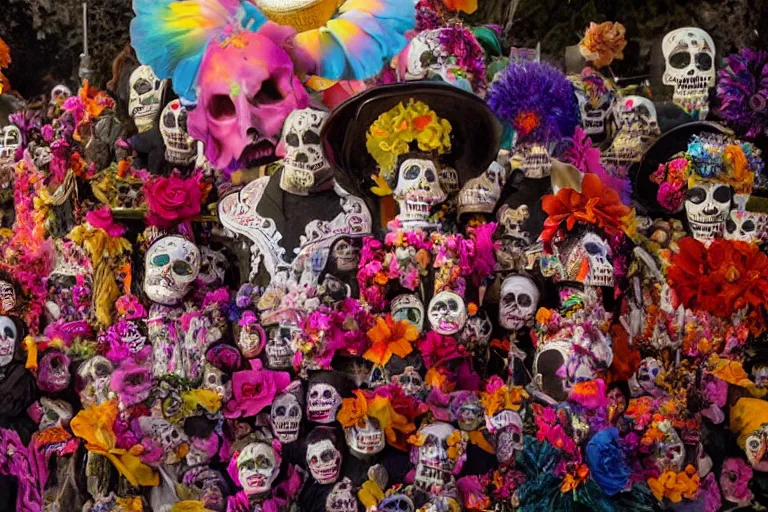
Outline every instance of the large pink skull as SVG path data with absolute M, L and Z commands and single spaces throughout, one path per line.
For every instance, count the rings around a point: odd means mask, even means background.
M 251 164 L 263 163 L 274 157 L 274 152 L 285 119 L 291 111 L 308 106 L 309 96 L 294 72 L 294 64 L 288 53 L 264 33 L 245 32 L 238 34 L 219 44 L 210 44 L 200 68 L 198 106 L 189 113 L 189 132 L 195 138 L 205 143 L 205 157 L 217 167 L 224 168 L 234 163 Z

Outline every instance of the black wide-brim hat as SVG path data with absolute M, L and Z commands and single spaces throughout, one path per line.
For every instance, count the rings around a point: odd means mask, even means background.
M 651 181 L 650 176 L 658 170 L 659 165 L 664 164 L 669 161 L 677 154 L 687 150 L 689 142 L 693 136 L 707 133 L 718 134 L 729 133 L 725 128 L 716 123 L 704 121 L 698 121 L 684 124 L 670 130 L 657 139 L 646 151 L 633 177 L 633 191 L 636 200 L 647 209 L 649 213 L 670 214 L 658 202 L 657 197 L 659 185 Z
M 370 176 L 378 173 L 377 163 L 366 149 L 366 135 L 370 127 L 380 115 L 386 113 L 400 103 L 406 103 L 411 99 L 425 103 L 441 118 L 446 119 L 451 125 L 451 150 L 439 158 L 443 163 L 452 167 L 457 171 L 461 185 L 471 178 L 483 173 L 497 157 L 502 130 L 501 125 L 493 113 L 480 97 L 446 83 L 426 82 L 409 82 L 378 86 L 350 98 L 340 105 L 331 113 L 322 130 L 321 136 L 326 157 L 336 169 L 338 179 L 344 188 L 349 187 L 361 196 L 373 183 Z

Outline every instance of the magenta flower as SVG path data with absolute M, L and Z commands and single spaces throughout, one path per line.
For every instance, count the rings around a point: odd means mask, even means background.
M 260 361 L 256 359 L 250 361 L 252 369 L 233 373 L 232 378 L 232 391 L 233 397 L 227 404 L 224 414 L 226 418 L 250 417 L 256 415 L 272 403 L 276 394 L 284 390 L 290 383 L 290 374 L 286 372 L 280 372 L 263 369 Z
M 123 235 L 125 231 L 125 227 L 114 222 L 111 211 L 110 206 L 105 206 L 101 208 L 87 212 L 86 217 L 86 221 L 94 228 L 103 230 L 111 237 L 119 237 Z
M 753 494 L 749 488 L 749 483 L 753 475 L 753 470 L 745 461 L 739 458 L 729 458 L 724 462 L 720 478 L 720 485 L 723 497 L 728 501 L 741 506 L 747 505 L 753 498 Z

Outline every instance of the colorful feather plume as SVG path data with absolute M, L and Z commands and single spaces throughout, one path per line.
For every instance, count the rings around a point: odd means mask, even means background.
M 729 122 L 735 130 L 747 137 L 756 137 L 762 133 L 768 132 L 768 51 L 746 47 L 738 53 L 729 55 L 727 59 L 727 66 L 719 72 L 717 94 L 720 101 L 718 112 L 722 118 Z
M 534 142 L 545 143 L 571 137 L 580 121 L 580 112 L 572 84 L 559 70 L 545 63 L 526 62 L 510 64 L 493 84 L 486 101 L 497 117 L 517 131 L 518 143 Z

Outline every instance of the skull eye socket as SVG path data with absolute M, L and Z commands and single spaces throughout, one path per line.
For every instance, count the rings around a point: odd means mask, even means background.
M 669 59 L 669 62 L 672 67 L 678 69 L 683 69 L 689 66 L 691 62 L 691 55 L 687 50 L 683 50 L 672 54 Z
M 587 253 L 594 256 L 594 255 L 598 255 L 602 253 L 601 247 L 597 244 L 593 242 L 589 242 L 584 245 L 584 247 Z
M 273 77 L 270 77 L 269 79 L 262 83 L 259 92 L 251 99 L 249 101 L 251 105 L 256 106 L 264 104 L 272 104 L 277 103 L 283 100 L 283 95 Z
M 728 233 L 731 234 L 737 231 L 737 227 L 734 221 L 730 219 L 727 219 L 725 228 Z
M 412 165 L 407 168 L 403 175 L 405 179 L 410 180 L 416 179 L 419 175 L 420 173 L 420 169 L 417 165 Z
M 531 306 L 532 302 L 532 298 L 527 294 L 523 293 L 517 297 L 518 304 L 522 307 L 527 307 Z
M 756 227 L 755 223 L 751 220 L 746 220 L 742 225 L 742 230 L 745 232 L 750 233 L 755 231 Z
M 276 408 L 275 412 L 276 414 L 281 416 L 285 415 L 286 409 L 284 406 L 280 406 Z
M 731 201 L 731 196 L 730 187 L 725 185 L 720 185 L 714 190 L 713 197 L 717 202 L 722 203 L 727 203 Z
M 174 262 L 173 267 L 173 271 L 178 275 L 185 276 L 190 275 L 194 272 L 192 268 L 187 262 L 179 260 L 179 261 Z
M 325 450 L 321 455 L 321 458 L 322 462 L 326 463 L 330 462 L 335 458 L 333 452 L 329 450 Z
M 178 120 L 179 129 L 180 129 L 186 133 L 188 132 L 187 127 L 187 114 L 186 110 L 182 110 L 179 115 Z
M 176 119 L 175 115 L 171 112 L 167 112 L 163 118 L 163 124 L 166 128 L 173 129 L 177 127 Z
M 288 146 L 293 147 L 298 147 L 299 145 L 299 139 L 297 134 L 293 132 L 290 133 L 285 136 L 285 141 Z
M 135 92 L 140 95 L 147 94 L 153 90 L 153 85 L 145 79 L 140 79 L 135 82 L 133 87 Z
M 289 413 L 288 415 L 291 417 L 296 417 L 300 415 L 300 409 L 297 407 L 295 406 L 290 408 Z
M 330 399 L 332 395 L 330 390 L 325 390 L 323 393 L 323 398 Z
M 236 116 L 236 108 L 231 98 L 227 95 L 220 94 L 213 96 L 209 105 L 209 113 L 213 119 L 221 119 L 232 118 Z
M 687 195 L 687 200 L 695 204 L 701 204 L 706 198 L 706 193 L 701 187 L 695 187 L 688 190 Z
M 695 57 L 696 65 L 697 69 L 701 71 L 709 71 L 712 67 L 713 63 L 712 58 L 708 53 L 703 52 L 699 52 Z
M 521 434 L 518 432 L 514 432 L 512 435 L 512 439 L 513 443 L 518 444 L 521 440 Z
M 303 140 L 304 144 L 315 145 L 320 144 L 320 139 L 318 134 L 313 131 L 309 130 L 310 131 L 305 132 L 303 136 Z
M 170 256 L 166 254 L 159 254 L 161 255 L 156 255 L 152 260 L 152 264 L 155 266 L 163 266 L 167 265 L 170 261 Z
M 459 306 L 456 300 L 451 299 L 446 302 L 449 311 L 453 312 L 457 312 L 459 310 Z
M 5 337 L 11 339 L 15 339 L 16 334 L 14 330 L 9 326 L 5 326 L 7 327 L 4 327 L 3 332 Z
M 436 181 L 436 176 L 434 172 L 430 169 L 429 169 L 425 171 L 425 176 L 426 180 L 430 183 L 432 183 Z

